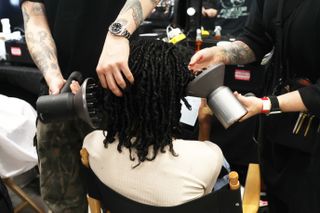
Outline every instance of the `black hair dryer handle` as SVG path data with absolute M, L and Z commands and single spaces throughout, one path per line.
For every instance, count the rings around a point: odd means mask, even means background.
M 60 94 L 56 95 L 48 95 L 40 96 L 37 100 L 36 104 L 36 108 L 38 113 L 38 118 L 44 123 L 48 123 L 53 121 L 57 121 L 66 120 L 74 117 L 73 100 L 74 96 L 71 92 L 70 86 L 72 81 L 75 80 L 79 82 L 80 84 L 82 81 L 82 76 L 80 72 L 75 71 L 71 73 L 62 89 L 61 90 Z
M 62 89 L 61 89 L 60 93 L 64 93 L 71 92 L 70 86 L 73 80 L 75 80 L 79 82 L 80 85 L 82 82 L 82 74 L 80 72 L 76 71 L 75 71 L 71 73 Z

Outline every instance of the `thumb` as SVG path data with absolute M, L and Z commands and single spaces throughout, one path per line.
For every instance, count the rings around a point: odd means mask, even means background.
M 237 99 L 242 103 L 244 103 L 245 97 L 241 94 L 236 91 L 235 90 L 234 94 Z

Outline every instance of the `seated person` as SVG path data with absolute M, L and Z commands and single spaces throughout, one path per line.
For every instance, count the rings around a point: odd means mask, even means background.
M 193 79 L 193 74 L 189 71 L 180 51 L 175 46 L 156 40 L 143 40 L 131 43 L 131 52 L 129 60 L 129 66 L 134 76 L 135 82 L 123 91 L 123 97 L 118 97 L 109 91 L 105 91 L 104 106 L 106 117 L 104 130 L 96 130 L 87 135 L 84 141 L 82 153 L 87 150 L 91 170 L 105 185 L 124 196 L 138 202 L 155 206 L 175 206 L 198 198 L 211 192 L 219 174 L 223 161 L 223 156 L 219 147 L 210 141 L 202 141 L 183 140 L 175 137 L 179 132 L 181 103 L 181 99 L 186 102 L 184 98 L 187 84 Z M 94 187 L 96 183 L 89 182 L 89 196 L 104 202 L 104 198 L 100 197 L 101 188 Z

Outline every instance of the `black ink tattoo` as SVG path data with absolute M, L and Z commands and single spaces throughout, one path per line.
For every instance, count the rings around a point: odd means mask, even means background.
M 128 22 L 127 20 L 123 18 L 120 18 L 115 21 L 120 23 L 124 26 L 125 26 L 129 23 Z
M 23 6 L 22 11 L 24 22 L 24 23 L 26 26 L 29 21 L 30 19 L 30 16 L 27 10 L 26 9 L 25 10 Z
M 41 15 L 45 15 L 45 9 L 43 4 L 34 4 L 31 9 L 31 15 L 35 15 L 36 16 Z
M 120 13 L 121 14 L 125 13 L 130 10 L 132 10 L 132 15 L 135 23 L 137 27 L 142 23 L 143 19 L 143 12 L 141 4 L 142 3 L 138 0 L 127 0 L 127 1 Z
M 59 68 L 57 64 L 57 54 L 53 39 L 52 38 L 47 31 L 39 31 L 35 33 L 30 31 L 26 31 L 26 39 L 28 44 L 28 48 L 35 63 L 39 69 L 43 74 L 44 75 L 46 75 L 49 70 L 59 70 Z
M 37 34 L 39 34 L 39 38 L 40 42 L 44 42 L 47 37 L 47 32 L 43 31 L 41 31 Z
M 225 54 L 228 60 L 228 64 L 245 64 L 250 63 L 256 60 L 254 52 L 251 50 L 249 46 L 244 43 L 240 41 L 235 41 L 229 45 L 224 47 Z
M 41 3 L 32 3 L 32 5 L 33 6 L 29 7 L 22 5 L 22 11 L 24 23 L 25 31 L 27 30 L 28 25 L 31 16 L 44 16 L 45 14 L 45 9 L 43 4 Z
M 143 21 L 143 16 L 141 4 L 139 2 L 139 6 L 138 4 L 137 6 L 132 8 L 133 10 L 133 16 L 135 23 L 137 27 L 140 26 L 140 25 Z

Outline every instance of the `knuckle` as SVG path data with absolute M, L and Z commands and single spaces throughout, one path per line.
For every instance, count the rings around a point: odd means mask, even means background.
M 108 89 L 109 88 L 112 92 L 117 92 L 118 90 L 117 86 L 113 85 L 109 85 Z
M 113 68 L 112 67 L 110 64 L 105 64 L 103 65 L 99 65 L 96 69 L 98 73 L 103 73 Z

